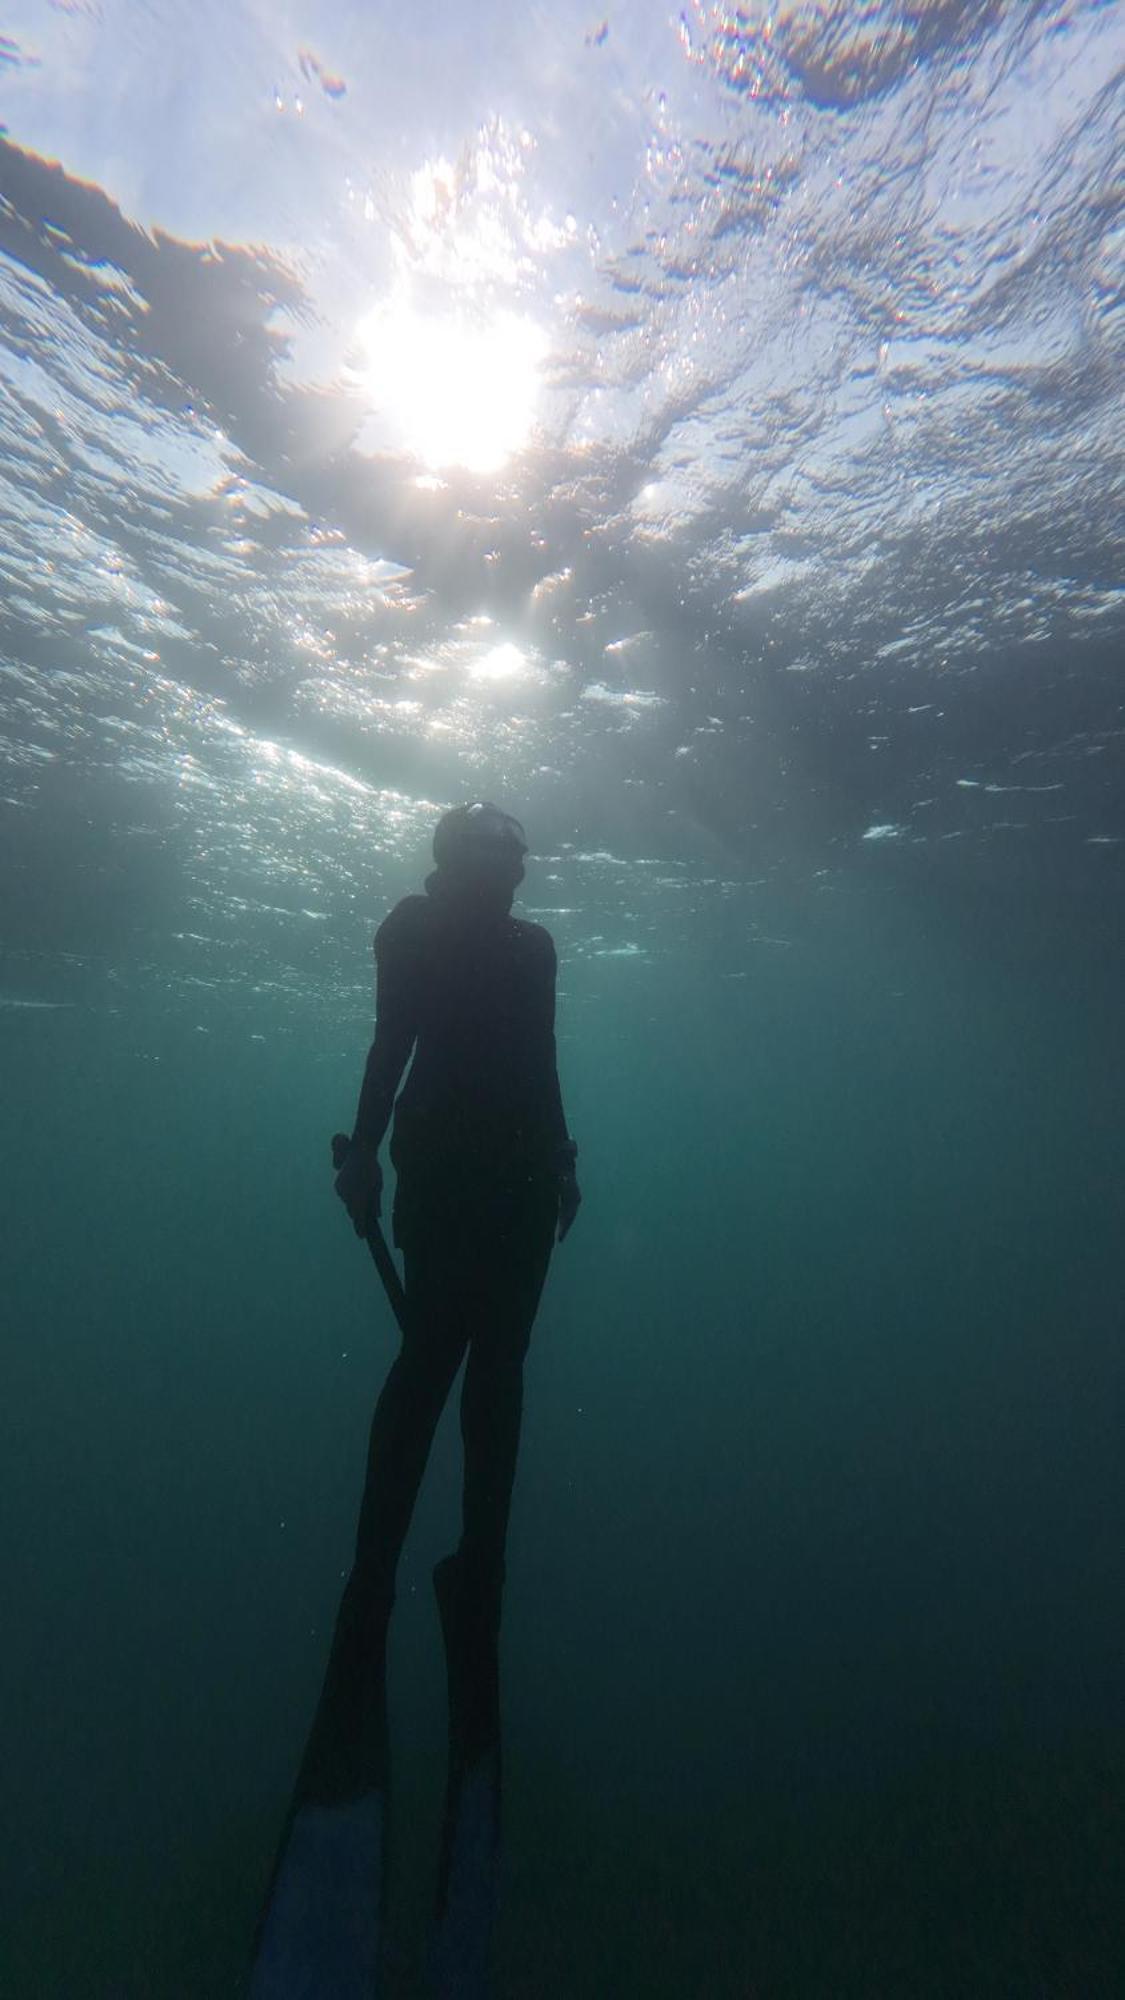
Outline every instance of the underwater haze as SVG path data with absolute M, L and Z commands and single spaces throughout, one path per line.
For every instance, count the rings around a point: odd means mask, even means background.
M 10 0 L 0 27 L 0 1068 L 3 1267 L 0 1990 L 7 2000 L 214 2000 L 243 1991 L 254 1921 L 319 1684 L 354 1529 L 371 1407 L 395 1348 L 389 1310 L 333 1192 L 328 1140 L 351 1120 L 372 1025 L 372 932 L 398 897 L 421 886 L 439 813 L 478 796 L 520 816 L 533 848 L 517 911 L 547 925 L 559 948 L 558 1059 L 585 1205 L 553 1262 L 530 1349 L 504 1611 L 505 1869 L 495 2000 L 1111 2000 L 1125 1990 L 1125 561 L 1125 6 L 1013 0 L 462 4 L 403 10 L 351 0 Z M 460 1442 L 450 1406 L 403 1559 L 389 1670 L 395 1785 L 391 2000 L 420 1997 L 444 1781 L 445 1685 L 429 1570 L 456 1534 Z

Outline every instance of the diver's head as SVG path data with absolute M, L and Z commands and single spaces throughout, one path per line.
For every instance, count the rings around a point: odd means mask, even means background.
M 449 811 L 440 821 L 432 838 L 437 880 L 444 891 L 476 904 L 509 909 L 516 888 L 523 879 L 527 842 L 521 823 L 489 802 L 478 801 Z

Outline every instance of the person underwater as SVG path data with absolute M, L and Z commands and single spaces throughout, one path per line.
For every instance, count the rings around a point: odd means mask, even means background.
M 379 1151 L 392 1118 L 393 1237 L 404 1261 L 403 1339 L 374 1411 L 354 1559 L 338 1612 L 329 1661 L 259 1933 L 251 2000 L 281 2000 L 290 1994 L 367 1996 L 377 1991 L 389 1756 L 386 1701 L 387 1642 L 397 1567 L 437 1424 L 462 1361 L 463 1494 L 460 1542 L 434 1569 L 449 1688 L 449 1768 L 438 1880 L 434 1967 L 439 1991 L 484 1994 L 500 1826 L 499 1640 L 507 1535 L 521 1424 L 524 1362 L 553 1247 L 567 1236 L 582 1202 L 557 1072 L 555 1037 L 556 952 L 547 929 L 510 913 L 528 849 L 521 824 L 483 800 L 445 813 L 433 836 L 434 872 L 388 914 L 375 936 L 376 1020 L 353 1129 L 334 1186 L 359 1236 L 377 1233 L 384 1195 Z

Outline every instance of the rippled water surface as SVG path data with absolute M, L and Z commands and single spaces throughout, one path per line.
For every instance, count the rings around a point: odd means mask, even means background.
M 553 863 L 550 895 L 568 951 L 592 950 L 595 933 L 653 956 L 685 943 L 681 912 L 735 897 L 753 937 L 756 877 L 878 865 L 892 841 L 899 867 L 1022 853 L 1091 881 L 1122 834 L 1120 749 L 1122 324 L 1119 8 L 1008 5 L 626 8 L 602 20 L 565 6 L 492 16 L 440 8 L 415 21 L 345 5 L 293 10 L 144 8 L 91 3 L 15 9 L 4 41 L 2 550 L 6 835 L 30 884 L 61 839 L 55 807 L 80 805 L 70 895 L 16 913 L 10 980 L 30 998 L 80 987 L 90 973 L 223 990 L 229 946 L 249 932 L 299 993 L 348 976 L 339 915 L 415 855 L 437 805 L 476 790 L 517 798 Z
M 517 1859 L 503 1976 L 510 1994 L 1110 1994 L 1119 1927 L 1081 1896 L 1124 1795 L 1111 1611 L 1123 1579 L 1105 1523 L 1120 1509 L 1120 993 L 1125 845 L 1125 231 L 1121 5 L 1028 0 L 504 7 L 10 0 L 0 36 L 0 953 L 15 1370 L 4 1422 L 17 1541 L 11 1707 L 28 1717 L 8 1991 L 29 1996 L 227 1993 L 319 1664 L 380 1356 L 336 1329 L 374 1302 L 325 1211 L 323 1133 L 347 1118 L 370 1020 L 370 929 L 421 873 L 435 816 L 459 798 L 491 796 L 526 821 L 535 852 L 523 903 L 557 938 L 564 1084 L 587 1170 L 587 1210 L 552 1279 L 531 1401 L 512 1648 Z M 862 1745 L 899 1785 L 855 1827 Z M 966 1936 L 942 1917 L 983 1875 L 991 1884 Z M 669 1744 L 694 1778 L 662 1821 Z M 432 1646 L 407 1587 L 403 1651 Z M 668 1570 L 692 1582 L 670 1640 Z

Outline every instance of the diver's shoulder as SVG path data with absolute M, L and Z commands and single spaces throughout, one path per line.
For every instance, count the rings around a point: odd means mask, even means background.
M 545 926 L 528 919 L 512 917 L 509 920 L 521 949 L 529 956 L 554 966 L 557 961 L 556 949 L 553 938 Z
M 424 934 L 432 921 L 432 904 L 424 894 L 412 893 L 400 899 L 381 922 L 375 934 L 375 947 L 377 951 L 389 944 L 393 945 L 411 940 Z

